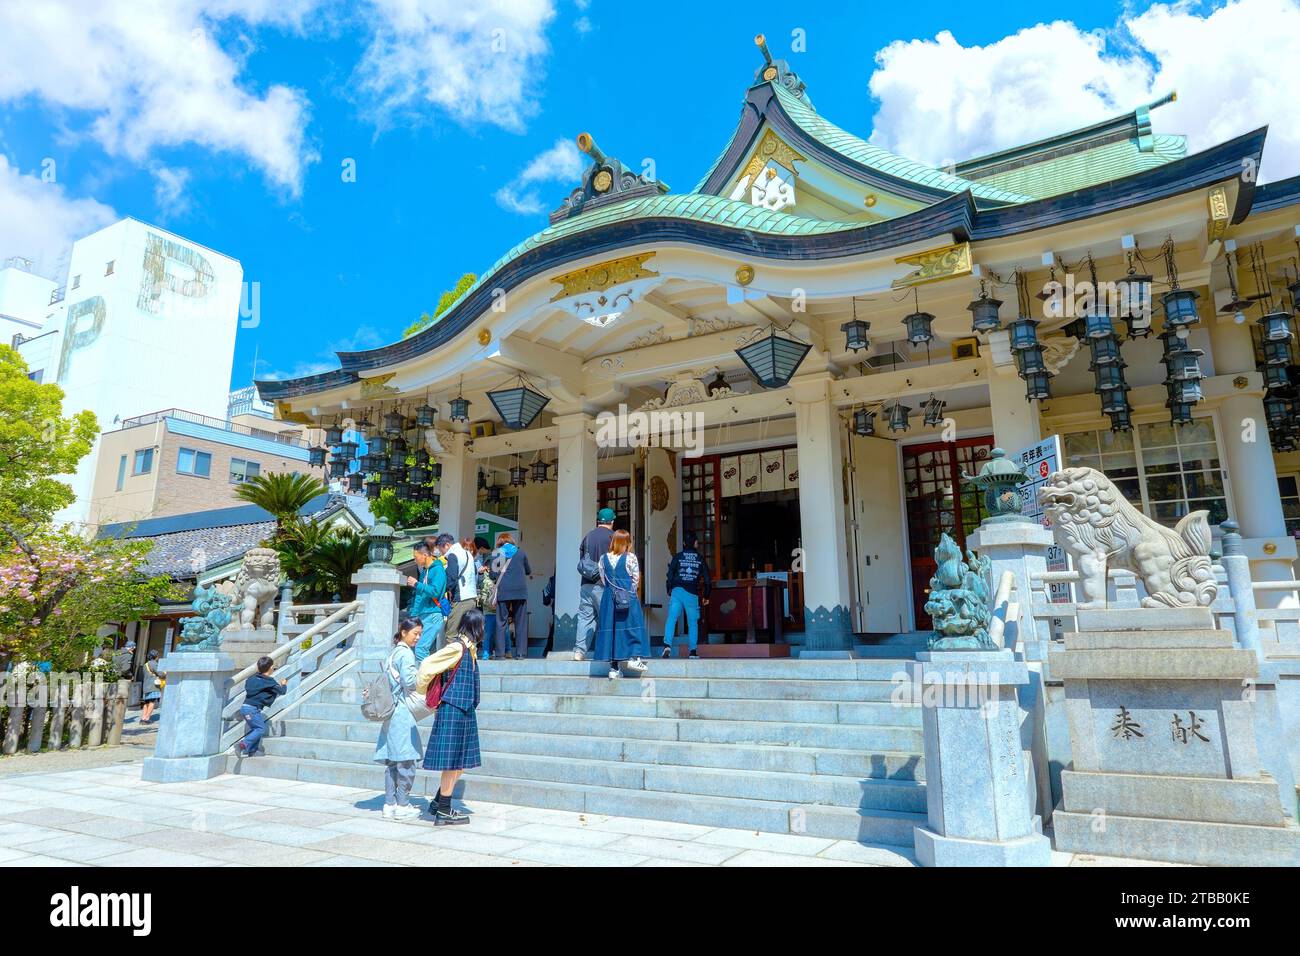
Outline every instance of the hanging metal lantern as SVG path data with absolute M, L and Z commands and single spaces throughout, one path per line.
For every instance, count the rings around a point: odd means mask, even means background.
M 531 480 L 535 483 L 543 483 L 549 481 L 549 464 L 543 460 L 539 459 L 532 463 L 531 468 Z
M 364 483 L 364 476 L 359 472 L 354 472 L 347 477 L 346 489 L 349 494 L 358 494 L 363 491 Z
M 355 441 L 346 440 L 339 443 L 335 451 L 335 455 L 349 461 L 355 458 L 359 447 Z
M 1291 385 L 1290 377 L 1287 370 L 1288 366 L 1272 365 L 1264 365 L 1261 370 L 1263 375 L 1265 388 L 1270 390 L 1286 388 Z
M 972 331 L 978 333 L 987 333 L 999 329 L 1001 325 L 999 311 L 1002 301 L 988 296 L 982 289 L 980 295 L 967 305 L 967 310 L 972 313 Z
M 910 427 L 909 419 L 911 408 L 896 400 L 888 409 L 888 427 L 891 432 L 906 432 Z
M 414 453 L 415 464 L 424 467 L 428 467 L 430 462 L 430 453 L 424 448 L 420 448 Z
M 1292 405 L 1291 401 L 1278 395 L 1270 394 L 1263 399 L 1268 427 L 1272 430 L 1281 430 L 1287 428 L 1292 417 Z
M 1281 341 L 1290 341 L 1292 334 L 1290 316 L 1287 312 L 1278 311 L 1263 315 L 1258 321 L 1263 339 L 1272 342 Z
M 1099 388 L 1095 389 L 1101 400 L 1101 409 L 1104 413 L 1111 414 L 1128 411 L 1130 407 L 1127 397 L 1130 386 L 1124 384 L 1116 387 Z
M 935 318 L 933 314 L 918 311 L 907 315 L 903 319 L 909 342 L 914 347 L 929 343 L 933 338 L 932 324 Z
M 449 421 L 469 423 L 469 407 L 472 402 L 460 396 L 449 401 L 450 410 Z
M 405 454 L 394 452 L 389 455 L 386 460 L 387 464 L 386 472 L 397 473 L 405 473 L 407 467 Z
M 944 421 L 944 415 L 943 411 L 946 406 L 946 402 L 937 398 L 932 394 L 923 407 L 923 425 L 933 427 L 941 426 Z
M 549 402 L 549 398 L 521 383 L 518 387 L 488 392 L 487 395 L 505 424 L 509 427 L 516 430 L 527 428 L 534 421 Z
M 415 409 L 415 423 L 417 427 L 432 427 L 436 421 L 437 412 L 436 408 L 427 404 L 422 404 Z
M 1094 370 L 1098 367 L 1105 365 L 1124 365 L 1119 341 L 1117 337 L 1112 336 L 1107 338 L 1097 338 L 1089 340 L 1091 359 L 1090 370 Z
M 853 433 L 860 437 L 869 437 L 875 435 L 875 423 L 876 411 L 860 408 L 853 412 Z
M 485 472 L 481 469 L 477 472 L 477 486 L 478 490 L 485 490 L 487 487 L 487 477 Z
M 377 459 L 385 456 L 389 453 L 390 447 L 390 443 L 388 439 L 380 435 L 371 436 L 367 441 L 367 450 L 369 454 Z
M 344 430 L 338 423 L 329 426 L 324 430 L 325 444 L 329 446 L 335 446 L 342 442 Z
M 1107 364 L 1099 366 L 1095 369 L 1096 381 L 1094 391 L 1099 392 L 1109 389 L 1121 389 L 1126 385 L 1122 364 Z
M 404 457 L 409 453 L 409 446 L 405 438 L 399 436 L 389 441 L 389 455 L 400 455 Z
M 501 486 L 493 484 L 487 487 L 486 492 L 486 498 L 489 503 L 495 504 L 500 502 L 502 495 L 502 490 Z
M 1168 356 L 1166 362 L 1170 378 L 1177 381 L 1188 381 L 1201 379 L 1203 375 L 1200 365 L 1200 359 L 1204 352 L 1196 349 L 1185 349 Z
M 432 492 L 426 496 L 426 500 L 432 503 L 436 507 L 440 506 L 440 495 Z
M 435 460 L 431 462 L 429 467 L 431 473 L 432 479 L 437 480 L 441 478 L 442 476 L 443 467 L 441 463 Z
M 407 501 L 411 500 L 412 487 L 410 483 L 399 481 L 394 488 L 395 497 L 399 500 Z
M 1098 305 L 1091 314 L 1084 317 L 1085 327 L 1085 336 L 1089 339 L 1115 338 L 1115 330 L 1110 316 L 1103 306 Z
M 334 458 L 329 465 L 329 476 L 336 479 L 346 477 L 349 462 L 340 458 Z
M 770 334 L 736 350 L 738 356 L 761 386 L 765 388 L 777 388 L 786 386 L 810 350 L 812 345 L 779 334 L 773 329 Z
M 1036 329 L 1039 324 L 1036 320 L 1022 317 L 1009 325 L 1010 337 L 1010 349 L 1017 351 L 1031 349 L 1039 346 Z
M 521 487 L 526 485 L 527 481 L 528 467 L 521 465 L 515 465 L 509 469 L 510 483 L 511 487 Z
M 870 322 L 856 319 L 841 324 L 841 329 L 845 334 L 845 348 L 854 352 L 869 349 L 868 331 L 870 327 Z
M 1195 403 L 1183 400 L 1180 387 L 1173 383 L 1168 383 L 1168 398 L 1165 404 L 1170 413 L 1171 424 L 1182 425 L 1189 424 L 1193 419 L 1193 411 Z
M 380 481 L 376 480 L 365 481 L 365 494 L 367 499 L 371 500 L 375 500 L 380 497 L 382 490 Z
M 390 488 L 395 487 L 398 482 L 398 478 L 395 472 L 389 471 L 380 472 L 379 481 L 382 488 Z
M 415 485 L 424 485 L 428 483 L 430 479 L 429 471 L 426 467 L 418 466 L 411 467 L 408 474 L 410 482 Z
M 1118 292 L 1117 315 L 1127 323 L 1137 320 L 1144 320 L 1143 330 L 1137 337 L 1145 337 L 1151 334 L 1152 294 L 1153 276 L 1131 273 L 1114 282 Z M 1130 338 L 1135 336 L 1130 330 Z
M 1166 326 L 1173 328 L 1185 328 L 1199 322 L 1199 315 L 1196 304 L 1200 293 L 1191 289 L 1175 289 L 1161 295 L 1165 314 Z
M 1286 365 L 1290 363 L 1290 350 L 1288 341 L 1265 341 L 1262 345 L 1264 363 L 1268 365 Z
M 391 438 L 397 437 L 401 435 L 405 426 L 405 417 L 396 409 L 383 416 L 383 431 L 385 435 Z
M 1040 345 L 1029 349 L 1018 351 L 1013 354 L 1019 376 L 1023 378 L 1030 374 L 1043 373 L 1047 372 L 1043 357 L 1043 349 Z
M 1124 410 L 1112 413 L 1108 413 L 1111 423 L 1110 427 L 1112 432 L 1127 432 L 1132 431 L 1131 411 L 1126 407 Z
M 1065 334 L 1077 340 L 1082 341 L 1086 338 L 1086 321 L 1080 317 L 1062 326 L 1061 331 Z
M 1050 382 L 1051 376 L 1044 370 L 1023 373 L 1022 377 L 1026 386 L 1026 401 L 1051 399 Z M 1022 354 L 1031 354 L 1027 352 Z
M 323 447 L 313 447 L 309 449 L 309 467 L 323 467 L 326 462 L 327 449 Z
M 1171 379 L 1166 381 L 1166 385 L 1170 399 L 1179 403 L 1195 404 L 1201 401 L 1203 397 L 1202 386 L 1200 380 L 1192 380 L 1176 381 Z

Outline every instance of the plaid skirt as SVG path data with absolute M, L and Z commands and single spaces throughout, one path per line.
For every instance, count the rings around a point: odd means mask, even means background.
M 472 769 L 481 766 L 481 757 L 476 715 L 474 711 L 465 712 L 445 702 L 438 708 L 422 766 L 425 770 L 457 770 Z

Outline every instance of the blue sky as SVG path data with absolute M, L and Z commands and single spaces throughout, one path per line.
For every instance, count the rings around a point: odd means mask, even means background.
M 1157 131 L 1187 134 L 1196 150 L 1263 123 L 1272 123 L 1265 178 L 1300 173 L 1300 97 L 1285 86 L 1300 60 L 1300 4 L 1295 0 L 1238 0 L 1180 6 L 1074 4 L 1045 24 L 1042 3 L 928 4 L 923 19 L 907 4 L 802 3 L 792 14 L 695 2 L 615 3 L 610 0 L 364 0 L 140 0 L 121 13 L 84 0 L 48 0 L 37 19 L 28 4 L 0 0 L 0 256 L 28 254 L 49 274 L 69 240 L 123 214 L 151 221 L 241 260 L 247 280 L 260 283 L 261 323 L 239 331 L 232 384 L 247 384 L 258 354 L 258 376 L 300 375 L 333 367 L 332 350 L 373 347 L 392 340 L 465 271 L 482 271 L 512 244 L 537 230 L 578 178 L 573 136 L 588 129 L 603 149 L 637 168 L 648 158 L 674 191 L 690 190 L 727 141 L 759 58 L 752 37 L 759 30 L 802 77 L 818 110 L 837 124 L 918 159 L 941 164 L 1121 113 L 1176 86 L 1180 101 L 1155 113 Z M 56 183 L 39 178 L 48 158 L 56 161 Z M 356 182 L 341 176 L 344 160 L 355 160 Z

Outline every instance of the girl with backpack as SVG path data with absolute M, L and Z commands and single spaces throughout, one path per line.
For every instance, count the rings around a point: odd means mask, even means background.
M 637 590 L 640 577 L 639 562 L 630 547 L 631 535 L 625 530 L 616 530 L 612 536 L 608 552 L 601 557 L 599 564 L 602 593 L 600 603 L 594 656 L 596 660 L 611 660 L 609 679 L 621 677 L 620 661 L 625 661 L 629 670 L 638 673 L 646 671 L 644 657 L 648 644 L 643 611 L 638 599 Z
M 483 637 L 483 613 L 474 607 L 463 614 L 456 635 L 448 640 L 446 646 L 428 659 L 420 669 L 419 680 L 426 685 L 426 705 L 436 708 L 435 720 L 423 761 L 423 770 L 441 771 L 439 791 L 431 807 L 436 826 L 470 823 L 469 815 L 451 806 L 452 792 L 463 771 L 481 766 L 481 758 L 475 710 L 480 700 L 480 681 L 477 660 L 477 648 Z
M 418 817 L 421 811 L 409 803 L 409 796 L 416 774 L 415 766 L 422 748 L 416 723 L 428 713 L 417 690 L 417 667 L 413 650 L 421 638 L 423 627 L 419 620 L 407 617 L 401 620 L 398 633 L 394 637 L 395 648 L 384 663 L 391 699 L 391 709 L 380 730 L 373 759 L 385 765 L 385 800 L 383 812 L 384 819 L 402 820 Z

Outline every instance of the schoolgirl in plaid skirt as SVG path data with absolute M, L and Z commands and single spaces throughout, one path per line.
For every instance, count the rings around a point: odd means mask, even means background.
M 480 699 L 480 681 L 477 663 L 477 647 L 483 636 L 484 618 L 479 609 L 469 609 L 462 615 L 457 635 L 450 640 L 459 641 L 464 649 L 436 712 L 434 725 L 429 738 L 422 768 L 441 772 L 440 790 L 432 808 L 435 823 L 439 825 L 469 823 L 469 816 L 451 806 L 452 793 L 462 771 L 481 766 L 480 745 L 475 711 Z

